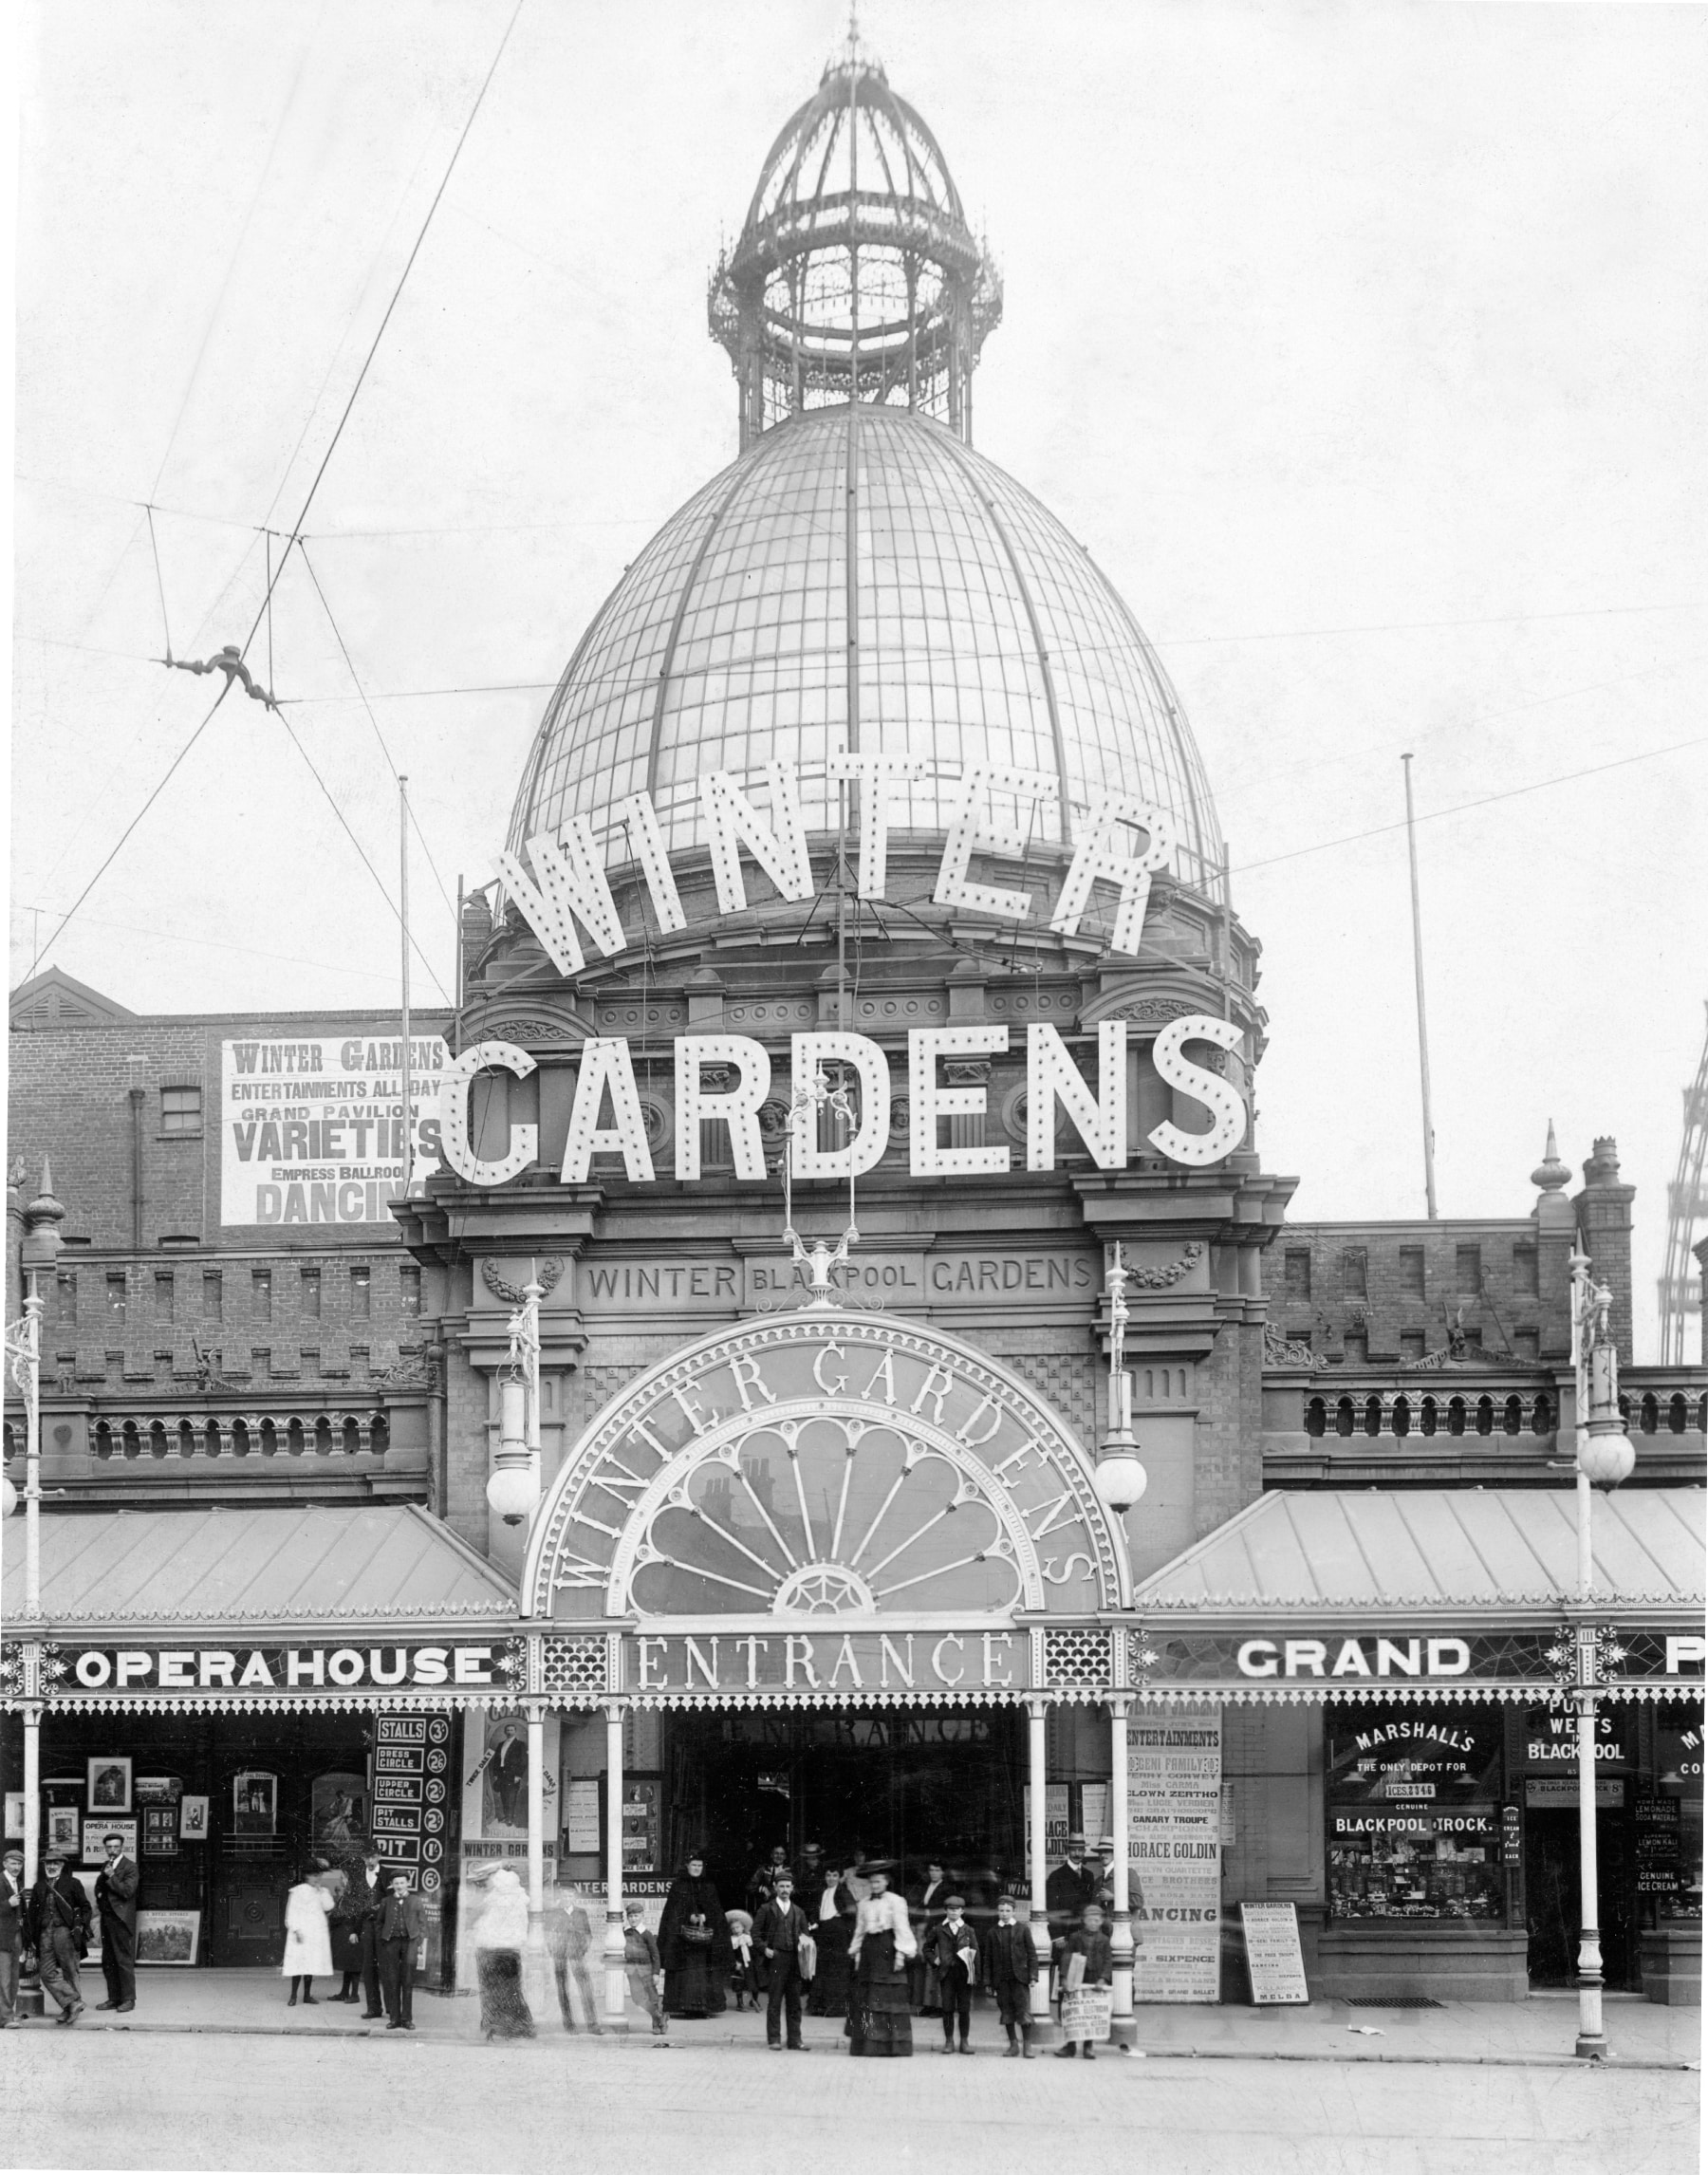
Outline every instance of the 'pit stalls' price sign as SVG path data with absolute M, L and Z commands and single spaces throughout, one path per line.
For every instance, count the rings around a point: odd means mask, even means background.
M 443 1716 L 387 1715 L 377 1718 L 373 1760 L 372 1835 L 384 1866 L 407 1868 L 422 1893 L 436 1893 L 442 1885 L 445 1855 L 451 1720 Z

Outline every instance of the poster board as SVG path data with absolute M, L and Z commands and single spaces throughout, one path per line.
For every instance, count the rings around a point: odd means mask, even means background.
M 1220 1888 L 1221 1708 L 1136 1708 L 1128 1726 L 1128 1857 L 1140 1887 L 1132 1899 L 1135 1940 L 1134 1999 L 1140 2002 L 1216 2002 L 1220 1997 Z
M 139 1819 L 134 1815 L 119 1818 L 110 1818 L 90 1814 L 83 1821 L 82 1858 L 84 1864 L 101 1868 L 106 1861 L 106 1841 L 115 1836 L 120 1842 L 121 1855 L 135 1862 L 139 1857 Z
M 185 1967 L 196 1964 L 202 1917 L 199 1909 L 139 1909 L 137 1914 L 136 1961 L 139 1966 Z
M 1290 1902 L 1242 1903 L 1239 1906 L 1252 1998 L 1253 2005 L 1308 2004 L 1310 1998 L 1306 1979 L 1295 1905 Z
M 1045 1803 L 1045 1854 L 1047 1866 L 1052 1867 L 1064 1859 L 1069 1827 L 1069 1785 L 1063 1783 L 1046 1783 Z M 1031 1864 L 1031 1792 L 1030 1783 L 1022 1786 L 1025 1802 L 1027 1866 Z
M 1111 2036 L 1112 1989 L 1105 1985 L 1092 1985 L 1063 1994 L 1061 2004 L 1061 2030 L 1064 2042 L 1090 2041 L 1105 2044 Z
M 573 1776 L 566 1778 L 563 1839 L 563 1850 L 566 1855 L 602 1855 L 603 1782 L 600 1776 Z
M 221 1226 L 372 1225 L 393 1229 L 387 1202 L 404 1189 L 401 1046 L 395 1025 L 377 1024 L 367 1031 L 308 1032 L 285 1042 L 254 1037 L 221 1042 L 219 1128 Z M 441 1036 L 411 1037 L 413 1172 L 418 1181 L 437 1167 L 441 1086 L 450 1052 Z

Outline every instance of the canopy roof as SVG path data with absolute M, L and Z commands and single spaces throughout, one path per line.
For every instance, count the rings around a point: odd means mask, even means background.
M 154 1509 L 42 1515 L 41 1524 L 42 1611 L 50 1624 L 269 1622 L 295 1624 L 378 1619 L 504 1619 L 514 1615 L 514 1591 L 498 1572 L 436 1519 L 414 1506 Z M 25 1520 L 16 1515 L 4 1530 L 4 1584 L 8 1607 L 15 1614 L 24 1579 Z
M 1577 1594 L 1577 1536 L 1575 1494 L 1569 1488 L 1271 1492 L 1152 1575 L 1135 1594 L 1135 1607 L 1483 1607 L 1507 1603 L 1555 1605 Z M 1704 1590 L 1704 1491 L 1691 1488 L 1643 1488 L 1596 1495 L 1592 1523 L 1594 1598 L 1610 1603 L 1700 1603 Z

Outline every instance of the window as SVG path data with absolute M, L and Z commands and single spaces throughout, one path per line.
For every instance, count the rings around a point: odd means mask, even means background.
M 161 1097 L 160 1130 L 164 1136 L 198 1136 L 202 1130 L 202 1088 L 198 1086 L 162 1087 Z
M 61 1324 L 75 1326 L 77 1318 L 77 1280 L 75 1273 L 61 1271 L 56 1277 L 56 1319 Z
M 1367 1251 L 1362 1247 L 1348 1247 L 1342 1250 L 1341 1262 L 1343 1297 L 1362 1299 L 1367 1297 Z
M 1425 1296 L 1425 1255 L 1422 1246 L 1402 1246 L 1399 1250 L 1399 1266 L 1400 1291 L 1403 1296 L 1420 1298 Z
M 1513 1246 L 1513 1291 L 1515 1296 L 1532 1298 L 1539 1296 L 1538 1278 L 1538 1252 L 1534 1243 L 1519 1242 Z
M 403 1266 L 399 1272 L 400 1304 L 402 1313 L 407 1316 L 418 1316 L 421 1310 L 421 1272 L 417 1266 Z
M 350 1311 L 353 1318 L 366 1319 L 370 1314 L 371 1271 L 366 1265 L 354 1267 L 350 1273 Z
M 1480 1244 L 1461 1244 L 1456 1250 L 1456 1290 L 1461 1294 L 1479 1294 L 1482 1290 L 1482 1262 Z
M 1338 1705 L 1327 1708 L 1327 1913 L 1332 1920 L 1503 1920 L 1506 1886 L 1500 1861 L 1504 1718 L 1502 1710 L 1485 1711 L 1467 1705 Z M 1417 1657 L 1418 1641 L 1394 1641 L 1398 1655 Z
M 203 1274 L 203 1317 L 206 1322 L 216 1323 L 222 1321 L 223 1293 L 222 1272 L 206 1270 Z
M 254 1317 L 260 1323 L 270 1323 L 272 1316 L 272 1281 L 270 1268 L 257 1268 L 252 1273 L 252 1291 Z
M 155 1319 L 157 1323 L 169 1325 L 174 1321 L 175 1299 L 175 1279 L 172 1272 L 159 1272 L 155 1274 Z
M 123 1273 L 109 1273 L 106 1279 L 107 1302 L 110 1319 L 116 1329 L 123 1330 L 127 1316 L 127 1295 L 126 1279 Z
M 306 1267 L 301 1270 L 301 1308 L 305 1318 L 317 1319 L 321 1316 L 322 1273 L 318 1267 Z
M 1309 1299 L 1311 1292 L 1311 1256 L 1308 1248 L 1288 1248 L 1285 1255 L 1284 1273 L 1284 1290 L 1287 1297 L 1296 1299 Z

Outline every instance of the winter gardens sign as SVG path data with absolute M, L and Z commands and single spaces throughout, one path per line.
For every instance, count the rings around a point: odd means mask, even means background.
M 496 862 L 507 890 L 561 974 L 574 976 L 586 966 L 582 932 L 602 956 L 617 957 L 629 944 L 588 816 L 576 815 L 554 836 L 540 834 Z M 1028 1170 L 1053 1169 L 1058 1108 L 1078 1130 L 1099 1169 L 1123 1169 L 1128 1158 L 1126 1023 L 1099 1024 L 1097 1082 L 1088 1082 L 1053 1026 L 1030 1025 L 1027 1037 Z M 1173 827 L 1162 812 L 1111 792 L 1095 795 L 1049 923 L 1057 934 L 1076 934 L 1099 882 L 1118 894 L 1110 948 L 1137 957 L 1153 879 L 1173 855 Z M 771 1061 L 760 1041 L 740 1035 L 702 1034 L 675 1039 L 676 1179 L 699 1179 L 703 1122 L 726 1123 L 737 1179 L 766 1176 L 760 1112 L 771 1090 Z M 770 814 L 762 814 L 728 771 L 709 771 L 698 786 L 720 912 L 745 911 L 744 848 L 788 902 L 810 899 L 815 889 L 797 783 L 787 765 L 769 765 Z M 938 1062 L 1006 1054 L 1006 1026 L 962 1026 L 908 1032 L 909 1168 L 914 1177 L 1003 1175 L 1011 1166 L 1005 1146 L 940 1144 L 939 1120 L 983 1114 L 984 1088 L 939 1082 Z M 992 797 L 1038 806 L 1058 798 L 1057 782 L 1028 771 L 980 765 L 968 769 L 939 866 L 933 902 L 1018 921 L 1031 909 L 1027 893 L 971 881 L 972 854 L 1021 850 L 1012 829 L 990 828 Z M 1238 1050 L 1241 1030 L 1216 1015 L 1187 1013 L 1155 1034 L 1152 1063 L 1164 1085 L 1204 1106 L 1210 1125 L 1192 1133 L 1166 1120 L 1148 1134 L 1150 1147 L 1182 1166 L 1219 1162 L 1244 1137 L 1247 1106 L 1237 1087 L 1184 1054 L 1192 1042 Z M 618 1154 L 632 1182 L 655 1178 L 627 1039 L 592 1037 L 582 1044 L 561 1181 L 585 1182 L 594 1155 Z M 859 1122 L 850 1140 L 828 1149 L 797 1137 L 791 1150 L 792 1175 L 802 1179 L 856 1177 L 877 1164 L 889 1143 L 891 1062 L 877 1042 L 847 1031 L 794 1034 L 791 1064 L 797 1080 L 828 1063 L 846 1066 L 859 1081 Z M 493 1039 L 468 1049 L 444 1070 L 441 1145 L 445 1162 L 470 1183 L 494 1187 L 519 1175 L 538 1158 L 538 1126 L 513 1123 L 502 1156 L 477 1155 L 468 1125 L 469 1085 L 477 1073 L 497 1069 L 526 1078 L 535 1061 L 516 1046 Z M 889 787 L 922 771 L 919 758 L 863 753 L 830 757 L 830 776 L 861 788 L 858 889 L 863 901 L 885 899 Z M 687 927 L 658 816 L 648 794 L 635 793 L 614 811 L 662 932 Z

